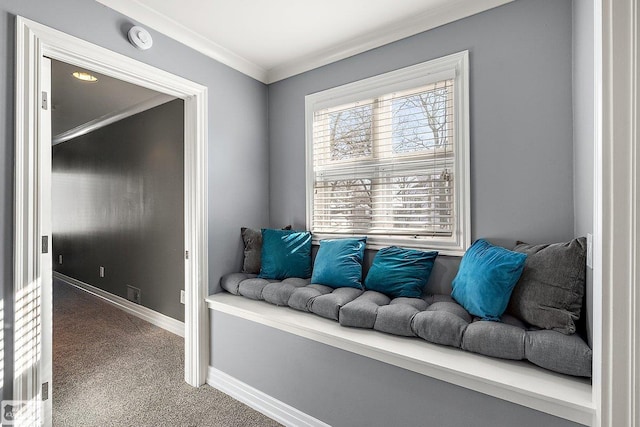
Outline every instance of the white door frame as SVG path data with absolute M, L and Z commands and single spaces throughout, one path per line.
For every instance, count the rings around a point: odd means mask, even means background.
M 14 370 L 14 399 L 38 401 L 41 393 L 41 369 L 46 369 L 46 361 L 41 360 L 42 342 L 51 339 L 50 325 L 41 325 L 41 312 L 52 309 L 40 304 L 50 304 L 50 300 L 41 296 L 50 286 L 42 281 L 42 266 L 40 260 L 43 218 L 51 218 L 50 207 L 43 206 L 39 179 L 51 166 L 51 160 L 39 142 L 41 87 L 40 59 L 44 56 L 82 67 L 179 98 L 184 99 L 185 141 L 184 178 L 185 248 L 188 252 L 185 261 L 185 381 L 194 387 L 205 383 L 208 363 L 208 319 L 205 301 L 208 291 L 207 222 L 207 87 L 195 83 L 133 59 L 79 39 L 22 17 L 16 17 L 16 96 L 14 231 Z M 43 422 L 49 417 L 44 414 Z
M 637 0 L 595 0 L 595 83 L 596 129 L 594 191 L 594 366 L 593 386 L 596 415 L 593 425 L 600 427 L 640 427 L 640 170 L 640 149 L 638 145 L 638 124 L 640 120 L 640 12 Z

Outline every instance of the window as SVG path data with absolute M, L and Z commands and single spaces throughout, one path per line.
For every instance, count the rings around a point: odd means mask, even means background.
M 307 96 L 306 102 L 307 150 L 307 225 L 314 235 L 314 240 L 351 235 L 367 235 L 370 248 L 392 245 L 439 250 L 444 254 L 461 255 L 470 244 L 468 96 L 468 51 L 438 59 Z

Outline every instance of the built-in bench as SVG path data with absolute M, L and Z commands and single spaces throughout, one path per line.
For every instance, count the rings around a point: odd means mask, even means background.
M 591 381 L 587 378 L 574 377 L 553 372 L 526 362 L 492 358 L 441 345 L 432 344 L 423 340 L 383 333 L 376 330 L 342 327 L 339 323 L 311 313 L 274 305 L 225 292 L 208 296 L 207 302 L 213 318 L 214 311 L 247 320 L 311 340 L 396 366 L 427 376 L 585 425 L 591 425 L 595 411 L 592 396 Z
M 393 299 L 379 292 L 348 287 L 334 288 L 310 283 L 310 279 L 288 278 L 281 281 L 263 279 L 254 274 L 232 273 L 221 278 L 221 287 L 229 293 L 252 299 L 265 301 L 278 306 L 285 306 L 336 321 L 342 326 L 372 329 L 394 335 L 421 338 L 431 343 L 449 346 L 488 356 L 513 360 L 527 360 L 541 367 L 567 375 L 591 377 L 592 351 L 578 334 L 566 335 L 556 331 L 529 327 L 515 317 L 505 314 L 500 322 L 483 320 L 472 316 L 448 295 L 436 294 L 415 298 L 399 297 Z
M 584 238 L 563 244 L 534 246 L 523 244 L 516 249 L 527 254 L 527 266 L 507 312 L 497 317 L 469 314 L 476 308 L 458 302 L 460 295 L 451 295 L 451 277 L 463 271 L 458 262 L 439 269 L 437 265 L 427 288 L 410 296 L 391 296 L 360 285 L 351 287 L 342 282 L 335 286 L 321 285 L 311 279 L 290 277 L 280 280 L 262 278 L 258 260 L 259 275 L 250 272 L 226 274 L 219 284 L 226 291 L 210 296 L 207 300 L 212 310 L 252 321 L 413 371 L 589 426 L 594 416 L 591 387 L 592 351 L 576 329 L 582 294 L 584 283 Z M 478 241 L 490 250 L 523 260 L 524 256 Z M 477 268 L 493 268 L 491 263 L 501 263 L 501 259 L 491 258 L 490 263 L 470 270 L 474 276 Z M 325 257 L 319 270 L 336 268 Z M 247 239 L 245 239 L 245 269 L 247 265 Z M 388 277 L 383 275 L 381 281 L 391 283 Z M 443 270 L 449 277 L 443 281 Z

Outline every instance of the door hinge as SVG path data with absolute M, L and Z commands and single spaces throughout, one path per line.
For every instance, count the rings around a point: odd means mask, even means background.
M 42 109 L 47 110 L 48 110 L 48 96 L 47 92 L 43 91 L 42 94 Z
M 44 401 L 48 400 L 49 395 L 48 390 L 48 382 L 46 382 L 42 384 L 42 390 L 41 394 L 42 398 L 42 401 Z
M 185 259 L 187 259 L 188 261 L 189 257 L 189 252 L 187 249 L 185 252 Z
M 48 236 L 42 236 L 42 252 L 43 254 L 47 254 L 48 252 Z

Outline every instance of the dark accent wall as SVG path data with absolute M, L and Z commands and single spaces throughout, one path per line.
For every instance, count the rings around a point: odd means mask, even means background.
M 124 298 L 127 297 L 127 284 L 140 289 L 141 305 L 184 322 L 184 307 L 179 300 L 180 291 L 184 286 L 184 102 L 179 98 L 53 147 L 52 188 L 53 232 L 52 250 L 54 270 Z M 100 277 L 98 269 L 104 266 L 104 277 Z M 58 263 L 62 254 L 63 264 Z

